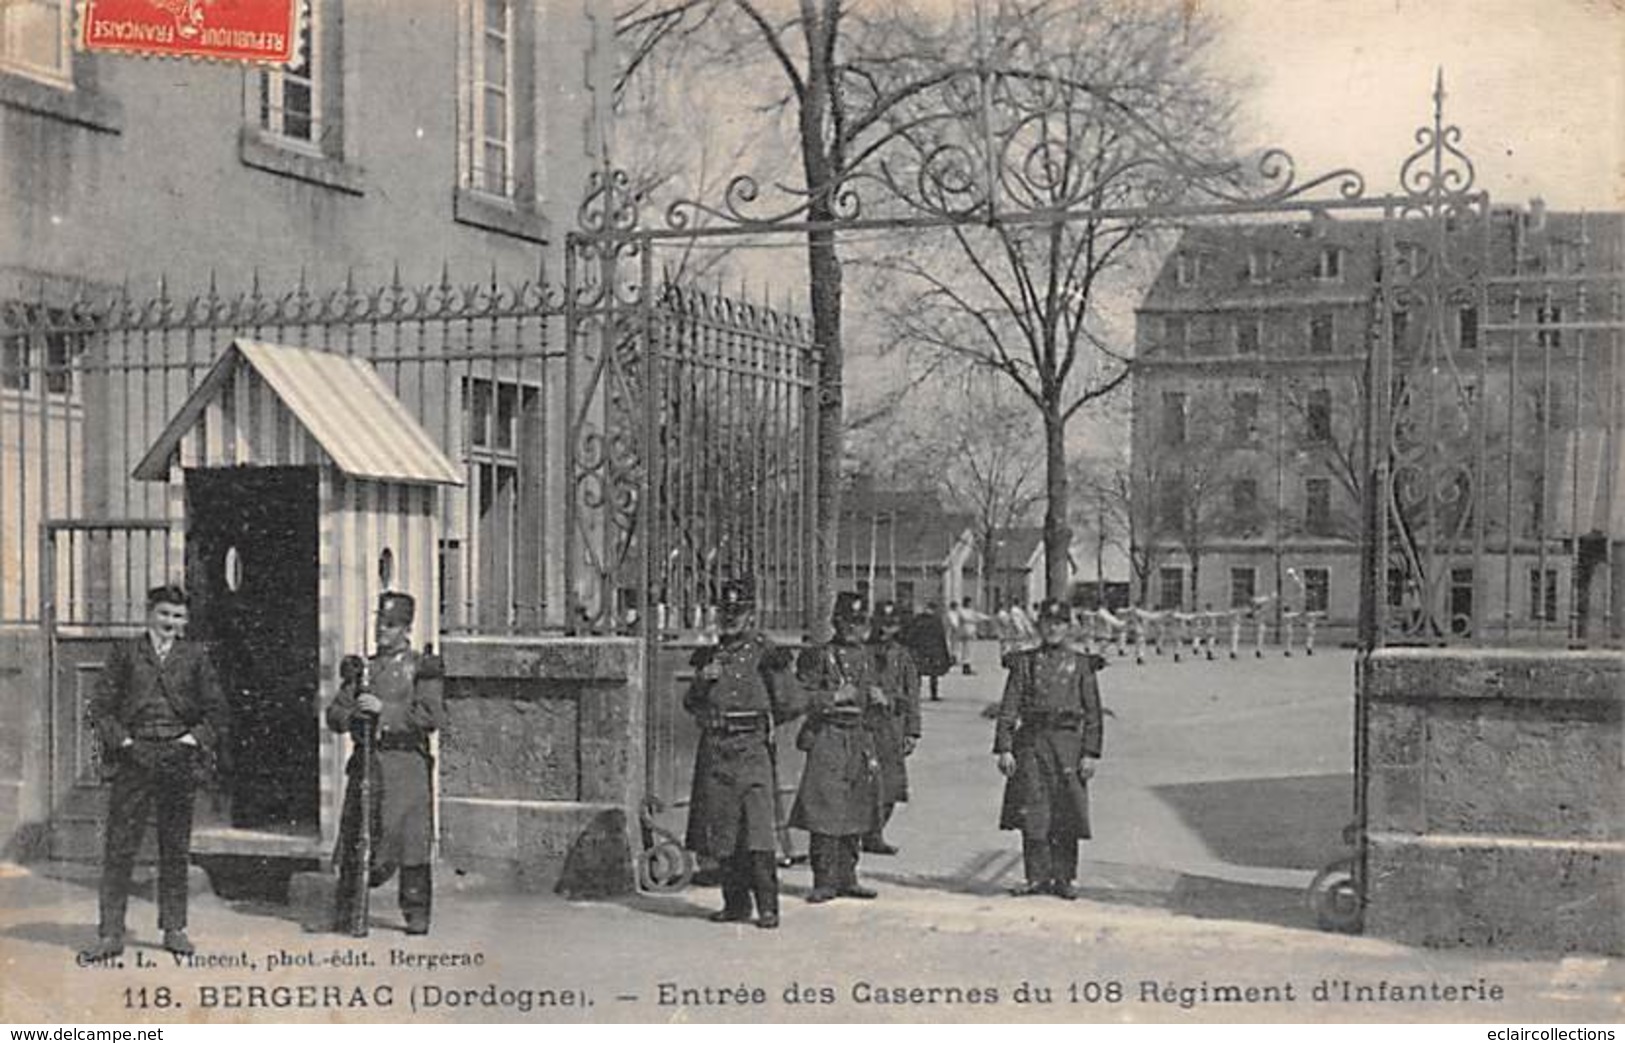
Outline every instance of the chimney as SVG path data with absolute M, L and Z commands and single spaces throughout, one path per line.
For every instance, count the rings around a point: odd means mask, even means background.
M 1531 231 L 1539 232 L 1544 230 L 1546 215 L 1546 205 L 1542 197 L 1532 197 L 1529 203 L 1528 227 Z

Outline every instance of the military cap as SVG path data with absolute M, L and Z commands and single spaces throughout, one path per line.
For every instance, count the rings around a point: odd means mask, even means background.
M 1050 622 L 1071 623 L 1071 609 L 1069 603 L 1056 599 L 1047 599 L 1040 604 L 1038 611 L 1038 623 Z
M 720 588 L 717 604 L 720 613 L 737 615 L 753 610 L 755 606 L 754 586 L 748 579 L 733 579 L 723 583 Z
M 836 595 L 832 613 L 832 620 L 837 622 L 844 621 L 850 621 L 861 622 L 867 618 L 867 605 L 866 600 L 862 594 L 851 591 L 843 591 Z
M 415 599 L 410 595 L 398 592 L 386 592 L 379 595 L 377 612 L 379 620 L 387 625 L 396 626 L 410 626 L 415 619 Z
M 903 621 L 901 613 L 895 601 L 885 600 L 876 604 L 874 612 L 873 622 L 876 627 L 901 626 Z

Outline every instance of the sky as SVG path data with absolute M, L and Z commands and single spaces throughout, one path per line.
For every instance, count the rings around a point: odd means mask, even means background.
M 1218 18 L 1224 28 L 1219 47 L 1220 69 L 1248 81 L 1240 111 L 1245 145 L 1278 144 L 1293 154 L 1303 172 L 1350 165 L 1366 175 L 1368 193 L 1392 189 L 1417 127 L 1430 121 L 1435 70 L 1444 69 L 1446 122 L 1461 127 L 1463 148 L 1474 162 L 1478 185 L 1500 203 L 1525 203 L 1534 195 L 1561 209 L 1625 208 L 1625 0 L 1189 0 Z

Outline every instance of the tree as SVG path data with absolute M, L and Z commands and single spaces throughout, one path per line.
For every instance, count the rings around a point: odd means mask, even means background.
M 916 99 L 891 113 L 900 137 L 911 139 L 923 160 L 918 171 L 894 171 L 894 180 L 911 176 L 952 204 L 951 191 L 984 166 L 1000 196 L 1039 220 L 950 227 L 947 243 L 918 244 L 875 261 L 876 267 L 917 290 L 890 314 L 901 343 L 941 354 L 1009 381 L 1040 419 L 1044 446 L 1046 585 L 1050 597 L 1064 597 L 1070 541 L 1067 429 L 1086 407 L 1113 392 L 1128 377 L 1128 354 L 1116 348 L 1106 312 L 1114 285 L 1134 269 L 1165 224 L 1154 215 L 1180 191 L 1174 171 L 1212 169 L 1224 143 L 1229 118 L 1225 91 L 1201 66 L 1212 30 L 1175 7 L 1151 2 L 1065 6 L 1039 4 L 1002 6 L 989 60 L 1012 72 L 999 83 L 998 98 L 967 97 L 946 126 L 921 109 L 933 99 Z M 993 135 L 979 134 L 991 102 L 1005 106 L 1009 124 Z
M 890 5 L 861 13 L 841 0 L 801 0 L 790 13 L 755 0 L 673 0 L 667 3 L 638 1 L 623 8 L 617 22 L 627 52 L 621 82 L 628 83 L 640 67 L 663 53 L 693 45 L 708 48 L 713 68 L 770 69 L 780 88 L 763 103 L 765 111 L 789 113 L 794 126 L 802 201 L 796 206 L 810 226 L 805 233 L 809 297 L 813 334 L 822 356 L 818 394 L 817 494 L 815 528 L 819 562 L 813 596 L 818 605 L 828 605 L 834 580 L 835 535 L 838 523 L 844 410 L 843 273 L 832 224 L 843 206 L 842 188 L 893 135 L 886 119 L 895 108 L 952 78 L 955 68 L 942 62 L 942 47 L 920 48 L 921 40 L 955 38 L 950 24 L 933 24 L 901 6 Z M 728 205 L 755 200 L 758 181 L 744 176 L 729 184 Z M 745 75 L 738 82 L 760 84 L 762 77 Z
M 930 284 L 937 303 L 959 308 L 987 341 L 966 353 L 1014 381 L 1043 417 L 1046 471 L 1045 541 L 1050 593 L 1059 596 L 1064 582 L 1068 544 L 1065 430 L 1083 406 L 1122 382 L 1124 369 L 1094 371 L 1107 350 L 1095 296 L 1155 223 L 1145 218 L 1107 219 L 1106 209 L 1170 203 L 1180 196 L 1182 171 L 1201 169 L 1223 140 L 1225 96 L 1199 68 L 1210 31 L 1183 6 L 1146 0 L 1063 6 L 1036 0 L 1008 0 L 974 23 L 964 11 L 920 13 L 902 2 L 861 8 L 834 0 L 802 0 L 786 14 L 750 0 L 675 0 L 631 4 L 622 20 L 634 66 L 672 46 L 704 40 L 732 69 L 769 67 L 782 90 L 763 107 L 793 121 L 800 200 L 789 212 L 804 220 L 812 326 L 823 356 L 819 402 L 817 534 L 825 595 L 832 577 L 843 431 L 843 268 L 832 224 L 853 211 L 860 183 L 881 183 L 896 213 L 943 220 L 984 219 L 986 235 L 956 228 L 952 237 L 993 300 L 985 305 L 946 279 Z M 759 181 L 744 176 L 731 183 L 721 209 L 693 206 L 675 211 L 693 221 L 707 212 L 733 217 L 759 197 Z M 1049 215 L 1048 223 L 1026 224 L 1034 213 Z M 986 244 L 1000 255 L 983 259 Z
M 1026 523 L 1043 495 L 1036 423 L 1031 413 L 1020 409 L 1009 389 L 979 373 L 960 373 L 957 379 L 942 378 L 917 385 L 906 404 L 882 427 L 855 447 L 858 466 L 867 474 L 898 487 L 929 488 L 939 493 L 948 505 L 972 515 L 982 561 L 991 560 L 999 532 Z

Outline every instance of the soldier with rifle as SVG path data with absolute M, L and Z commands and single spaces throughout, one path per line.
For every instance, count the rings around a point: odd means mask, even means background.
M 810 852 L 814 885 L 806 900 L 818 904 L 839 897 L 873 899 L 878 893 L 859 884 L 856 873 L 861 839 L 875 830 L 880 822 L 880 778 L 873 734 L 865 722 L 868 714 L 890 707 L 870 647 L 863 640 L 867 615 L 864 597 L 854 592 L 838 593 L 832 615 L 835 636 L 831 643 L 806 649 L 797 663 L 797 677 L 808 693 L 808 717 L 797 735 L 797 748 L 807 754 L 790 824 L 811 833 Z
M 869 643 L 881 686 L 889 698 L 889 705 L 875 705 L 867 712 L 866 721 L 872 735 L 879 763 L 879 821 L 876 828 L 862 840 L 862 852 L 894 856 L 900 850 L 884 838 L 884 830 L 897 804 L 908 801 L 908 779 L 906 758 L 913 753 L 921 734 L 920 697 L 920 674 L 910 650 L 901 641 L 903 618 L 895 602 L 887 600 L 876 605 Z
M 410 629 L 415 616 L 415 599 L 404 593 L 386 592 L 379 597 L 375 629 L 376 651 L 369 657 L 347 656 L 340 665 L 341 687 L 325 716 L 332 731 L 350 733 L 358 742 L 347 767 L 348 784 L 339 835 L 340 871 L 337 930 L 364 936 L 367 931 L 367 888 L 382 886 L 399 870 L 399 902 L 408 934 L 423 935 L 429 932 L 432 900 L 432 758 L 428 739 L 444 721 L 443 664 L 432 652 L 416 652 L 410 645 Z
M 1047 599 L 1039 609 L 1040 646 L 1010 654 L 1007 681 L 998 714 L 994 750 L 1000 772 L 1007 778 L 999 828 L 1022 831 L 1026 883 L 1014 890 L 1017 895 L 1051 894 L 1070 901 L 1076 897 L 1074 883 L 1078 862 L 1078 840 L 1091 837 L 1087 785 L 1102 747 L 1102 711 L 1095 673 L 1104 665 L 1104 658 L 1076 651 L 1066 644 L 1071 611 L 1066 603 Z
M 753 898 L 758 928 L 774 929 L 780 925 L 779 890 L 774 849 L 778 832 L 775 724 L 799 714 L 797 686 L 790 672 L 791 650 L 777 647 L 754 628 L 754 591 L 749 580 L 737 579 L 722 585 L 718 607 L 719 643 L 697 650 L 689 662 L 697 671 L 684 698 L 683 707 L 694 716 L 701 730 L 692 785 L 686 847 L 721 862 L 724 907 L 709 917 L 713 922 L 728 923 L 750 920 Z

